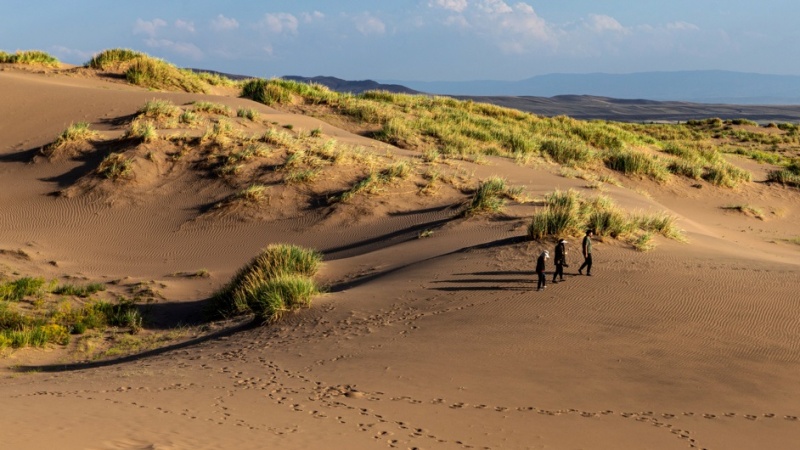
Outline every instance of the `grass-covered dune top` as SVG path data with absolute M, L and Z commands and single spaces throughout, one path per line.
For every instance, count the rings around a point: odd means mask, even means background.
M 88 68 L 100 71 L 121 73 L 129 83 L 152 89 L 165 90 L 175 90 L 194 93 L 206 93 L 210 86 L 235 86 L 236 82 L 220 75 L 179 68 L 168 62 L 151 56 L 145 53 L 127 49 L 116 48 L 105 50 L 93 56 L 84 66 Z
M 442 157 L 473 159 L 485 155 L 494 155 L 511 158 L 524 162 L 534 158 L 544 158 L 565 166 L 587 168 L 604 166 L 627 175 L 647 177 L 663 183 L 675 176 L 706 181 L 717 186 L 734 187 L 752 179 L 749 173 L 729 163 L 723 153 L 736 153 L 761 161 L 779 163 L 795 160 L 800 154 L 800 137 L 797 126 L 792 124 L 772 124 L 762 128 L 750 121 L 710 119 L 670 125 L 654 124 L 646 125 L 577 120 L 563 116 L 549 118 L 498 106 L 435 96 L 413 95 L 374 91 L 357 95 L 334 92 L 322 86 L 278 79 L 254 79 L 244 83 L 241 95 L 268 105 L 299 108 L 304 113 L 321 116 L 338 115 L 369 129 L 371 137 L 404 148 L 419 151 L 429 158 Z
M 36 65 L 51 67 L 58 67 L 60 64 L 59 60 L 51 55 L 43 51 L 36 50 L 18 51 L 14 53 L 10 53 L 0 50 L 0 63 Z

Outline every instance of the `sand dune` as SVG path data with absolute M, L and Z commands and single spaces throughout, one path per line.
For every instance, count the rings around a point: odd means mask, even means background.
M 264 120 L 307 130 L 323 125 L 324 135 L 383 154 L 413 155 L 313 118 L 277 110 L 236 96 L 153 92 L 100 78 L 8 69 L 0 71 L 0 265 L 0 273 L 63 279 L 68 276 L 126 287 L 143 283 L 154 297 L 153 312 L 160 327 L 195 322 L 206 298 L 269 242 L 293 242 L 326 252 L 320 280 L 329 289 L 312 307 L 269 326 L 255 326 L 246 320 L 183 328 L 182 335 L 155 350 L 87 362 L 78 349 L 16 350 L 0 358 L 0 394 L 5 412 L 0 428 L 4 448 L 126 449 L 304 448 L 714 449 L 797 448 L 800 437 L 800 321 L 800 247 L 784 240 L 798 235 L 799 191 L 763 183 L 766 167 L 733 156 L 731 161 L 753 172 L 755 181 L 735 190 L 695 187 L 683 181 L 663 186 L 647 180 L 624 179 L 624 187 L 609 186 L 607 194 L 628 210 L 669 211 L 687 233 L 688 244 L 659 238 L 657 250 L 643 254 L 615 241 L 597 242 L 593 277 L 577 276 L 579 241 L 570 242 L 567 281 L 534 292 L 534 256 L 552 245 L 523 238 L 534 202 L 509 205 L 503 217 L 459 218 L 463 194 L 452 188 L 432 197 L 385 195 L 344 207 L 304 208 L 287 189 L 269 217 L 214 213 L 212 208 L 239 189 L 167 163 L 138 173 L 136 181 L 124 187 L 86 177 L 98 164 L 85 158 L 47 159 L 39 152 L 72 122 L 87 121 L 109 142 L 123 134 L 122 118 L 131 117 L 150 98 L 165 98 L 181 106 L 198 99 L 259 110 Z M 459 168 L 479 180 L 499 173 L 533 199 L 555 189 L 589 191 L 584 180 L 561 177 L 555 165 L 522 165 L 491 156 L 485 165 L 461 162 Z M 755 204 L 768 212 L 764 221 L 720 208 L 733 203 Z M 207 269 L 209 278 L 178 275 Z

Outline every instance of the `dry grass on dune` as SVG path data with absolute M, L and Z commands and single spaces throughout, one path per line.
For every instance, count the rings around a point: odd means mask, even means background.
M 461 219 L 502 213 L 509 202 L 530 204 L 523 189 L 498 176 L 481 179 L 463 170 L 459 164 L 484 164 L 488 158 L 505 158 L 523 167 L 537 167 L 587 179 L 589 189 L 645 180 L 657 186 L 682 185 L 706 186 L 722 193 L 752 184 L 752 174 L 730 162 L 728 154 L 736 154 L 774 166 L 766 180 L 790 189 L 797 188 L 800 142 L 797 125 L 776 123 L 764 128 L 746 121 L 706 120 L 674 125 L 646 125 L 577 120 L 567 117 L 542 117 L 505 108 L 448 98 L 372 92 L 356 95 L 336 93 L 320 86 L 277 80 L 251 80 L 238 84 L 220 77 L 183 70 L 142 53 L 115 48 L 99 53 L 81 69 L 103 76 L 124 76 L 127 82 L 154 90 L 202 93 L 217 85 L 237 89 L 242 96 L 288 112 L 300 112 L 345 124 L 349 130 L 404 150 L 393 153 L 341 142 L 327 135 L 323 126 L 309 130 L 275 122 L 257 108 L 216 103 L 204 97 L 180 105 L 161 97 L 145 101 L 134 114 L 108 121 L 112 130 L 101 133 L 86 121 L 73 123 L 40 150 L 49 160 L 70 159 L 82 164 L 80 175 L 61 191 L 68 197 L 90 192 L 106 195 L 143 196 L 157 186 L 197 179 L 214 186 L 215 199 L 197 213 L 212 220 L 223 215 L 265 221 L 277 218 L 298 217 L 313 211 L 351 211 L 360 218 L 387 213 L 381 204 L 416 205 L 421 209 L 457 204 Z M 652 250 L 655 234 L 679 241 L 685 239 L 672 215 L 625 211 L 606 196 L 589 197 L 557 191 L 547 195 L 529 219 L 528 237 L 535 240 L 578 235 L 590 227 L 603 237 L 623 240 L 638 250 Z M 246 310 L 270 320 L 288 309 L 270 300 L 257 303 L 233 295 L 237 312 Z M 295 288 L 314 295 L 302 281 L 283 279 L 276 293 Z M 2 61 L 47 61 L 46 57 L 32 53 L 25 58 L 1 53 Z M 761 218 L 760 213 L 743 202 L 724 207 Z

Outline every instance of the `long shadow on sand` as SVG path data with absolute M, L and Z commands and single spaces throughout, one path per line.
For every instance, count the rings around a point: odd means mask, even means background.
M 40 150 L 39 147 L 31 149 L 17 152 L 13 153 L 4 154 L 0 155 L 0 162 L 10 162 L 25 163 L 27 164 L 32 162 L 35 160 L 36 156 L 40 155 Z
M 105 367 L 130 362 L 197 345 L 201 343 L 233 335 L 260 326 L 257 321 L 248 321 L 201 337 L 136 354 L 109 360 L 64 364 L 34 365 L 21 365 L 14 368 L 15 372 L 64 372 Z
M 373 273 L 362 277 L 328 286 L 327 292 L 340 292 L 349 289 L 354 288 L 374 280 L 391 274 L 413 265 L 432 260 L 445 256 L 466 252 L 478 249 L 485 249 L 517 244 L 527 240 L 527 236 L 515 236 L 481 244 L 466 247 L 441 255 L 437 255 L 432 257 L 389 269 L 384 271 Z M 513 272 L 519 275 L 525 274 L 528 272 Z
M 360 255 L 385 248 L 419 238 L 419 233 L 423 231 L 437 229 L 454 220 L 458 219 L 457 215 L 414 225 L 389 233 L 363 240 L 336 247 L 332 247 L 322 250 L 326 260 L 335 260 Z

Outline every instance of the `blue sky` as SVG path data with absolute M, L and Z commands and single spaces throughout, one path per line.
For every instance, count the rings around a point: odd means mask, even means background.
M 628 73 L 635 72 L 715 69 L 762 73 L 800 75 L 800 3 L 795 0 L 656 0 L 305 0 L 239 1 L 175 0 L 104 1 L 92 0 L 3 0 L 4 12 L 0 17 L 0 50 L 42 49 L 69 63 L 81 64 L 103 49 L 124 47 L 142 51 L 179 65 L 263 77 L 287 75 L 326 75 L 349 79 L 437 81 L 491 80 L 519 80 L 546 73 Z

